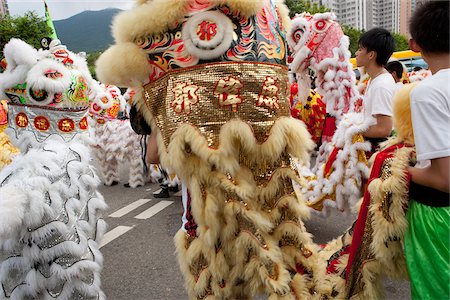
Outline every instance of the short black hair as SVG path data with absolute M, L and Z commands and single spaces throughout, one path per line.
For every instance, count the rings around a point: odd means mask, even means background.
M 367 49 L 369 51 L 373 51 L 377 52 L 376 63 L 381 66 L 385 66 L 395 49 L 395 41 L 393 37 L 390 32 L 385 29 L 381 28 L 374 28 L 362 34 L 360 38 L 358 43 L 360 47 Z
M 402 78 L 404 69 L 402 63 L 398 62 L 400 61 L 393 60 L 393 61 L 387 63 L 385 67 L 385 69 L 389 71 L 389 73 L 395 72 L 396 76 L 400 79 Z
M 449 0 L 446 1 L 432 1 L 424 3 L 416 9 L 410 21 L 410 30 L 411 36 L 425 53 L 449 53 Z

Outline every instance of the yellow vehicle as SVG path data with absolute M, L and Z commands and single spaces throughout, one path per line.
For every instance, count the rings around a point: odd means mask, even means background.
M 404 50 L 406 51 L 402 51 L 394 52 L 391 57 L 396 59 L 403 63 L 406 67 L 409 73 L 411 71 L 416 67 L 420 67 L 424 69 L 428 68 L 428 66 L 421 56 L 421 53 L 412 51 L 413 50 Z M 356 63 L 356 59 L 351 57 L 350 61 L 352 64 L 354 69 L 356 69 L 357 68 Z

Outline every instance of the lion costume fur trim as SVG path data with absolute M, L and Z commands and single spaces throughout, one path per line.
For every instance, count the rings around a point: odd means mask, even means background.
M 414 130 L 412 125 L 411 108 L 411 100 L 410 95 L 412 91 L 418 83 L 411 84 L 407 84 L 405 85 L 395 93 L 393 101 L 393 113 L 395 117 L 393 120 L 394 128 L 396 130 L 398 139 L 402 140 L 405 143 L 409 144 L 414 145 Z
M 403 252 L 402 241 L 408 225 L 405 214 L 408 203 L 408 181 L 404 170 L 409 164 L 414 148 L 405 147 L 397 150 L 393 157 L 391 167 L 392 176 L 384 180 L 380 178 L 373 180 L 368 187 L 371 197 L 371 203 L 369 209 L 372 216 L 373 238 L 370 244 L 370 251 L 374 256 L 373 260 L 363 262 L 362 279 L 363 291 L 352 297 L 352 299 L 376 299 L 383 298 L 383 288 L 381 282 L 382 276 L 388 276 L 392 278 L 403 279 L 407 278 L 406 264 Z M 349 254 L 344 254 L 339 258 L 339 262 L 336 266 L 336 273 L 316 277 L 314 283 L 316 291 L 321 295 L 325 295 L 331 298 L 346 298 L 344 292 L 346 283 L 342 275 L 347 265 Z M 314 269 L 314 274 L 320 274 L 326 268 L 325 264 L 333 254 L 352 242 L 352 236 L 349 229 L 346 233 L 330 242 L 318 254 L 317 264 Z M 384 195 L 388 190 L 391 194 L 391 206 L 386 206 Z M 336 291 L 340 292 L 336 297 L 331 296 Z
M 253 177 L 253 170 L 276 163 L 285 151 L 306 161 L 313 144 L 306 129 L 300 121 L 290 118 L 280 117 L 275 123 L 267 140 L 262 143 L 257 142 L 249 125 L 241 120 L 233 120 L 222 126 L 220 133 L 220 145 L 218 149 L 209 148 L 206 140 L 197 129 L 187 124 L 181 125 L 172 136 L 169 145 L 165 148 L 161 134 L 153 122 L 152 126 L 157 135 L 161 163 L 170 170 L 176 170 L 190 191 L 192 202 L 192 214 L 198 225 L 197 234 L 201 237 L 189 242 L 184 232 L 180 231 L 175 238 L 182 271 L 185 276 L 190 298 L 205 298 L 210 285 L 212 295 L 221 297 L 254 295 L 262 292 L 277 297 L 290 291 L 299 295 L 307 294 L 307 276 L 297 275 L 294 282 L 286 267 L 294 268 L 298 262 L 310 270 L 314 262 L 314 257 L 305 258 L 299 249 L 305 248 L 316 251 L 311 238 L 301 222 L 282 221 L 286 211 L 302 219 L 308 217 L 308 209 L 293 195 L 284 195 L 279 198 L 269 212 L 262 208 L 264 204 L 274 198 L 284 188 L 283 181 L 299 180 L 295 171 L 288 166 L 277 168 L 265 186 L 259 186 Z M 263 248 L 252 232 L 242 229 L 237 216 L 241 216 L 245 220 L 257 228 L 266 248 Z M 229 257 L 229 253 L 236 251 L 246 252 L 247 248 L 255 252 L 247 262 L 245 255 Z M 290 237 L 296 244 L 283 247 L 279 247 L 279 241 L 286 236 Z M 191 266 L 203 261 L 204 265 L 201 272 L 193 276 Z M 237 195 L 243 202 L 229 200 L 225 194 Z M 268 264 L 273 264 L 278 276 L 273 279 Z M 233 285 L 238 280 L 244 280 L 243 287 Z M 223 241 L 218 251 L 215 244 L 218 240 Z M 240 157 L 246 157 L 245 165 L 241 163 Z M 227 282 L 225 287 L 220 286 L 219 282 Z M 292 289 L 293 281 L 296 286 Z

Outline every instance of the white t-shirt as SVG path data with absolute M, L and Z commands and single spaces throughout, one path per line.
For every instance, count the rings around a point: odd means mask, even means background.
M 404 86 L 405 85 L 401 82 L 397 82 L 395 88 L 396 86 L 395 91 L 395 93 L 394 94 Z
M 421 166 L 425 165 L 427 160 L 450 156 L 450 135 L 449 131 L 450 119 L 450 69 L 444 69 L 422 81 L 419 85 L 414 88 L 411 94 L 411 102 L 412 122 L 413 124 L 417 158 Z
M 186 225 L 188 221 L 186 216 L 188 207 L 187 208 L 188 194 L 187 188 L 185 184 L 182 184 L 182 201 L 183 207 L 182 224 L 181 229 L 186 232 L 185 225 Z
M 378 115 L 392 116 L 392 102 L 394 94 L 398 88 L 391 74 L 387 72 L 382 74 L 381 74 L 374 79 L 369 80 L 365 95 L 363 104 L 364 106 L 364 113 L 366 117 Z

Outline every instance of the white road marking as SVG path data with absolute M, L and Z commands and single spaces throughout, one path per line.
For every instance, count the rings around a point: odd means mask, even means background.
M 147 219 L 153 216 L 167 207 L 173 203 L 173 201 L 167 201 L 163 200 L 156 204 L 151 207 L 140 214 L 134 217 L 134 218 L 139 219 Z
M 118 218 L 123 216 L 127 214 L 137 208 L 150 201 L 152 200 L 150 199 L 140 199 L 124 207 L 109 215 L 109 217 Z
M 115 239 L 119 237 L 127 232 L 133 228 L 134 227 L 124 226 L 118 226 L 108 232 L 104 235 L 99 247 L 100 248 L 101 248 Z
M 153 194 L 157 194 L 161 192 L 163 190 L 161 188 L 153 192 Z

